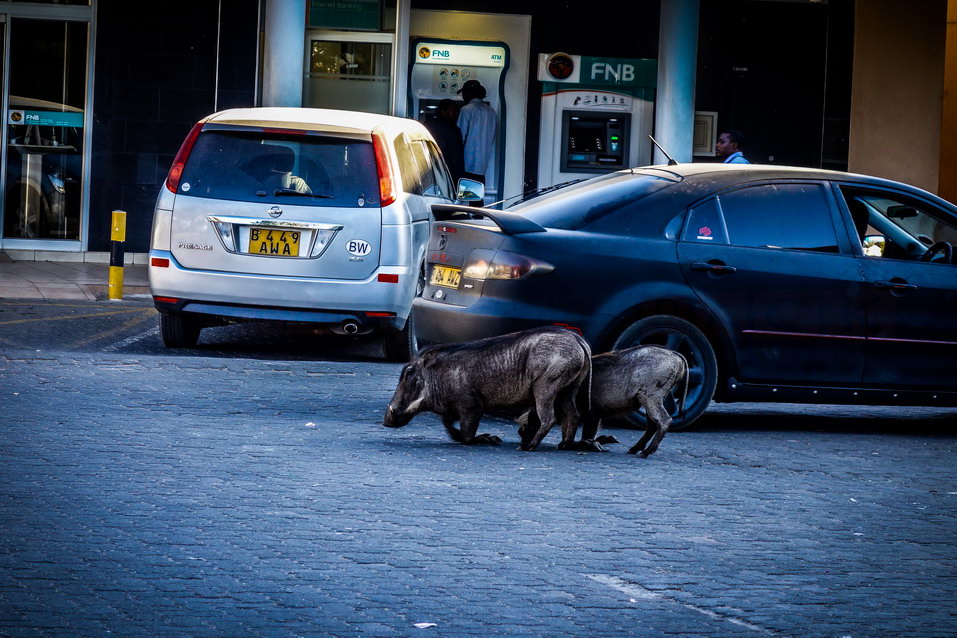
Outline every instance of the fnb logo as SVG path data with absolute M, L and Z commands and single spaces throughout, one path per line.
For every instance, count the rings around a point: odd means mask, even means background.
M 431 51 L 427 46 L 423 46 L 418 49 L 418 54 L 420 58 L 425 59 L 429 58 L 431 55 Z
M 450 58 L 450 50 L 432 50 L 431 58 L 439 58 L 446 59 Z

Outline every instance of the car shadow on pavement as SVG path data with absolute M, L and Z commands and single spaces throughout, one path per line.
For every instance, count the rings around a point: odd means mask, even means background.
M 243 323 L 205 328 L 202 332 L 197 347 L 185 348 L 181 352 L 213 357 L 278 360 L 376 362 L 385 362 L 381 341 L 376 335 L 352 336 L 318 334 L 312 326 L 295 324 L 285 325 L 273 325 L 261 323 Z
M 816 432 L 894 434 L 914 436 L 940 436 L 957 438 L 957 408 L 940 408 L 901 406 L 858 406 L 836 405 L 770 404 L 743 403 L 739 404 L 713 404 L 704 415 L 684 431 L 803 431 Z

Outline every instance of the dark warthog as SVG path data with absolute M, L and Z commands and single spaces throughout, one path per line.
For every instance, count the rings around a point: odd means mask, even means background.
M 537 447 L 553 425 L 560 420 L 562 425 L 562 441 L 558 448 L 574 447 L 579 418 L 575 402 L 580 387 L 589 385 L 591 353 L 587 342 L 578 334 L 559 327 L 545 327 L 465 343 L 433 346 L 425 349 L 402 369 L 398 385 L 383 420 L 383 426 L 403 427 L 418 413 L 429 410 L 438 414 L 452 439 L 465 444 L 501 444 L 499 437 L 487 434 L 476 435 L 479 420 L 485 412 L 517 413 L 531 408 L 539 417 L 537 430 L 526 426 L 521 431 L 521 450 L 531 450 Z M 461 431 L 453 425 L 460 421 Z
M 582 442 L 595 440 L 602 419 L 626 414 L 644 407 L 648 421 L 646 431 L 640 440 L 629 450 L 630 454 L 640 453 L 643 458 L 654 453 L 671 425 L 672 419 L 664 404 L 672 389 L 680 381 L 684 381 L 680 392 L 679 409 L 683 410 L 688 384 L 688 366 L 683 354 L 658 346 L 647 345 L 592 356 L 592 371 L 591 408 L 585 412 L 582 429 Z M 598 437 L 598 442 L 610 442 L 614 437 Z

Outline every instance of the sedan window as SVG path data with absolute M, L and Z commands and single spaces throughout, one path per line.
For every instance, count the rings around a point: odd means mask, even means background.
M 817 183 L 772 183 L 738 189 L 718 196 L 729 240 L 731 245 L 822 252 L 839 252 L 832 216 L 824 189 Z
M 697 241 L 718 244 L 728 244 L 727 231 L 721 213 L 717 198 L 711 198 L 696 206 L 692 209 L 682 239 L 686 241 Z
M 931 246 L 945 243 L 951 245 L 951 253 L 957 242 L 957 226 L 953 216 L 921 201 L 889 192 L 842 186 L 841 191 L 851 215 L 863 252 L 867 256 L 909 260 L 924 259 Z M 954 259 L 952 254 L 948 259 Z

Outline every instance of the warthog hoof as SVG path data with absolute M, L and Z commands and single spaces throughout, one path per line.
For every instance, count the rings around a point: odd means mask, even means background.
M 560 442 L 556 449 L 563 450 L 585 451 L 600 452 L 607 452 L 597 440 L 583 440 L 578 442 L 573 442 L 566 444 Z
M 615 436 L 611 435 L 601 435 L 593 439 L 601 444 L 616 444 L 620 442 Z
M 478 445 L 501 445 L 502 441 L 501 438 L 495 435 L 487 434 L 481 434 L 474 437 L 470 443 Z

